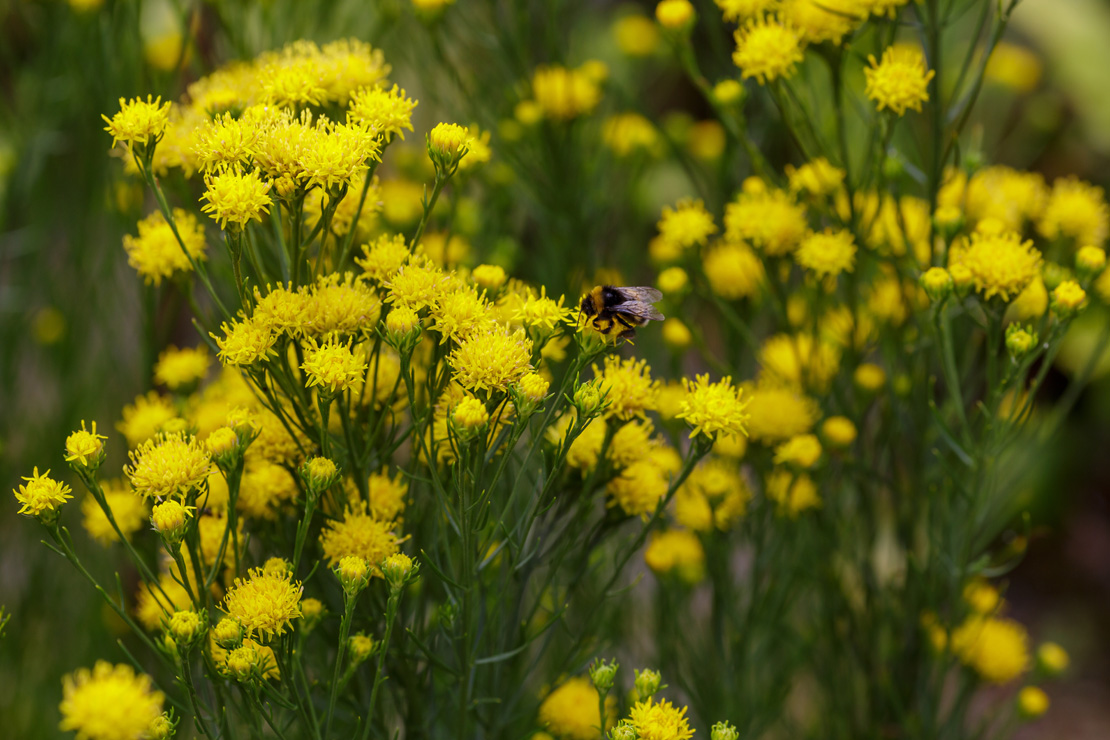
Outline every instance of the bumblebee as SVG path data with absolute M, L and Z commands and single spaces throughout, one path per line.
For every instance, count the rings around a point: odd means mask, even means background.
M 607 335 L 617 334 L 619 337 L 627 339 L 634 336 L 636 327 L 644 326 L 650 319 L 662 321 L 665 317 L 651 304 L 662 299 L 662 292 L 650 287 L 618 287 L 603 285 L 594 288 L 583 297 L 580 306 L 580 317 L 584 315 L 588 323 L 598 332 Z

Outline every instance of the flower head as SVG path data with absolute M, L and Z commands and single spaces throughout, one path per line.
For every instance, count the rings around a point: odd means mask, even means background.
M 662 575 L 674 573 L 686 583 L 693 584 L 701 581 L 704 576 L 705 562 L 704 548 L 696 535 L 688 530 L 672 529 L 663 532 L 653 533 L 644 554 L 645 563 L 656 573 Z
M 793 250 L 808 232 L 805 208 L 797 203 L 792 195 L 785 191 L 769 187 L 759 178 L 748 178 L 734 201 L 725 207 L 725 240 L 739 242 L 747 241 L 769 256 L 782 256 Z
M 367 127 L 373 133 L 382 136 L 387 142 L 394 134 L 404 140 L 404 130 L 413 131 L 411 117 L 417 101 L 407 97 L 405 91 L 394 84 L 388 91 L 384 86 L 367 87 L 356 91 L 351 97 L 347 115 L 348 121 Z
M 118 142 L 123 142 L 130 148 L 135 144 L 147 145 L 152 140 L 157 140 L 165 130 L 169 122 L 170 102 L 162 103 L 160 97 L 152 99 L 149 95 L 146 101 L 136 98 L 126 101 L 122 98 L 119 99 L 120 111 L 110 119 L 105 116 L 101 116 L 108 124 L 105 130 L 113 136 L 113 146 Z
M 740 68 L 742 78 L 754 78 L 762 85 L 779 78 L 789 78 L 794 73 L 796 66 L 804 57 L 802 36 L 800 31 L 787 21 L 769 15 L 750 19 L 734 33 L 737 47 L 732 56 L 733 62 Z
M 1029 665 L 1028 635 L 1023 626 L 1012 620 L 1001 618 L 973 616 L 951 633 L 952 650 L 961 661 L 973 669 L 989 682 L 997 684 L 1007 683 L 1024 673 Z
M 793 518 L 803 511 L 821 506 L 821 501 L 816 485 L 808 475 L 804 474 L 796 475 L 785 469 L 777 469 L 767 477 L 765 491 L 767 498 L 777 504 L 779 511 Z
M 62 717 L 60 728 L 64 731 L 76 731 L 78 740 L 140 740 L 147 737 L 152 724 L 161 716 L 164 699 L 163 693 L 154 689 L 152 679 L 144 674 L 136 674 L 130 665 L 114 665 L 99 660 L 92 670 L 81 669 L 63 678 L 63 700 L 60 706 Z
M 464 388 L 471 391 L 504 391 L 531 369 L 530 360 L 532 344 L 522 332 L 510 333 L 508 329 L 495 327 L 476 331 L 459 344 L 449 357 L 448 362 L 454 371 L 454 378 Z
M 248 366 L 265 360 L 277 353 L 272 349 L 278 338 L 268 325 L 251 318 L 242 318 L 229 324 L 225 322 L 221 324 L 222 337 L 215 334 L 209 334 L 216 342 L 219 349 L 218 358 L 227 366 Z
M 242 625 L 247 636 L 261 634 L 268 638 L 282 634 L 292 621 L 300 617 L 299 603 L 303 589 L 300 583 L 292 580 L 288 573 L 265 572 L 261 569 L 252 569 L 247 580 L 237 578 L 225 597 L 224 608 L 228 615 Z
M 305 372 L 307 379 L 307 387 L 319 386 L 321 391 L 334 394 L 347 390 L 364 376 L 368 366 L 366 361 L 351 351 L 351 341 L 342 344 L 334 338 L 321 345 L 313 344 L 306 348 L 305 361 L 301 367 Z
M 452 123 L 438 123 L 428 135 L 428 149 L 430 157 L 437 166 L 447 169 L 466 156 L 470 139 L 470 133 L 467 127 Z
M 207 374 L 210 362 L 207 346 L 201 345 L 196 347 L 181 349 L 171 346 L 160 354 L 154 370 L 154 380 L 172 390 L 190 387 L 202 380 Z
M 1018 233 L 1006 232 L 995 234 L 985 234 L 977 232 L 971 235 L 971 241 L 964 250 L 953 250 L 949 261 L 967 268 L 976 289 L 987 299 L 997 295 L 1007 302 L 1018 295 L 1038 276 L 1042 263 L 1041 255 L 1032 245 L 1031 241 L 1022 241 Z
M 394 522 L 377 520 L 368 513 L 366 504 L 363 503 L 357 507 L 348 509 L 342 520 L 331 522 L 322 532 L 320 540 L 323 551 L 331 564 L 338 563 L 343 557 L 350 556 L 362 557 L 370 565 L 373 575 L 381 576 L 379 565 L 386 557 L 398 551 L 399 539 L 393 532 Z
M 810 431 L 817 420 L 819 411 L 816 401 L 791 388 L 769 384 L 762 384 L 753 390 L 746 408 L 748 414 L 747 425 L 748 436 L 753 440 L 765 441 L 771 443 L 793 437 Z
M 852 272 L 856 248 L 851 231 L 827 229 L 822 232 L 809 234 L 798 247 L 795 253 L 795 258 L 798 263 L 818 276 L 835 276 L 843 272 Z
M 935 74 L 933 70 L 926 70 L 925 61 L 920 49 L 907 45 L 896 45 L 887 48 L 883 53 L 881 62 L 876 60 L 874 56 L 869 56 L 869 66 L 865 69 L 867 97 L 876 102 L 878 110 L 888 109 L 901 117 L 908 108 L 920 112 L 922 104 L 928 100 L 928 84 Z
M 637 360 L 630 358 L 623 360 L 613 356 L 606 356 L 603 371 L 594 364 L 593 369 L 600 382 L 598 389 L 605 394 L 609 404 L 605 411 L 606 416 L 626 420 L 635 417 L 643 417 L 646 411 L 654 410 L 659 389 L 659 382 L 651 380 L 651 370 L 646 360 Z
M 1037 226 L 1038 231 L 1048 239 L 1071 238 L 1076 245 L 1087 245 L 1102 246 L 1110 232 L 1110 208 L 1107 204 L 1103 189 L 1072 177 L 1059 179 L 1055 181 Z
M 734 387 L 727 376 L 715 383 L 710 383 L 708 374 L 697 376 L 694 382 L 684 379 L 687 394 L 677 418 L 683 419 L 692 429 L 689 437 L 693 438 L 699 434 L 711 439 L 722 432 L 728 435 L 747 434 L 745 425 L 748 415 L 745 410 L 749 402 L 742 399 L 743 392 L 741 387 Z
M 803 192 L 815 197 L 829 196 L 839 190 L 843 184 L 845 173 L 842 169 L 835 167 L 825 157 L 818 157 L 797 168 L 787 164 L 785 169 L 792 192 Z
M 600 101 L 601 93 L 596 77 L 590 74 L 585 66 L 573 70 L 558 66 L 542 67 L 536 69 L 532 81 L 532 89 L 535 100 L 543 114 L 550 118 L 558 120 L 569 120 L 592 112 Z
M 687 707 L 679 709 L 666 700 L 655 702 L 649 697 L 646 701 L 637 702 L 630 711 L 630 724 L 635 728 L 638 740 L 687 740 L 692 737 L 694 730 L 690 728 L 686 717 Z
M 107 440 L 106 436 L 97 434 L 96 421 L 92 422 L 91 431 L 87 430 L 83 420 L 80 429 L 68 435 L 65 444 L 66 462 L 74 463 L 74 467 L 89 468 L 95 469 L 103 459 L 104 448 L 103 440 Z
M 601 740 L 601 722 L 598 692 L 586 677 L 576 676 L 567 680 L 550 693 L 541 704 L 538 714 L 538 722 L 556 736 L 566 740 Z M 616 697 L 608 696 L 605 703 L 606 718 L 605 723 L 607 729 L 615 723 Z
M 241 228 L 252 220 L 261 220 L 262 214 L 268 213 L 268 209 L 272 202 L 269 193 L 272 184 L 263 181 L 258 169 L 245 174 L 231 168 L 213 175 L 205 175 L 206 190 L 201 199 L 209 201 L 200 209 L 219 223 L 222 228 L 226 228 L 229 222 Z
M 661 238 L 674 244 L 684 250 L 696 245 L 704 245 L 708 237 L 717 231 L 712 215 L 706 210 L 702 200 L 684 199 L 679 201 L 675 208 L 663 206 L 662 217 L 657 225 Z
M 18 513 L 49 520 L 57 516 L 59 507 L 72 497 L 70 487 L 49 477 L 49 470 L 40 475 L 36 466 L 31 477 L 22 477 L 26 483 L 13 490 L 14 495 L 21 506 Z
M 155 211 L 137 224 L 138 236 L 124 235 L 123 245 L 128 257 L 128 264 L 138 272 L 148 284 L 160 285 L 163 279 L 170 278 L 179 273 L 187 273 L 193 269 L 189 257 L 198 262 L 207 258 L 204 230 L 193 214 L 181 209 L 174 209 L 172 213 L 177 236 L 160 211 Z
M 630 516 L 639 516 L 646 519 L 656 508 L 668 491 L 667 473 L 653 459 L 643 459 L 632 464 L 623 469 L 620 475 L 612 479 L 606 488 L 610 496 L 608 507 L 619 506 L 624 513 Z
M 209 455 L 195 438 L 177 433 L 158 436 L 149 440 L 129 454 L 131 465 L 124 470 L 136 492 L 147 498 L 155 497 L 162 498 L 172 497 L 183 498 L 192 490 L 200 488 L 206 480 L 211 468 Z
M 733 300 L 755 296 L 764 280 L 765 274 L 763 263 L 752 249 L 740 242 L 734 241 L 723 241 L 708 250 L 703 261 L 704 272 L 713 293 L 728 300 Z

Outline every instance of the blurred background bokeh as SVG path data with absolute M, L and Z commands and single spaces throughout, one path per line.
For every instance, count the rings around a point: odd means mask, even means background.
M 150 93 L 176 100 L 186 84 L 231 58 L 248 58 L 301 37 L 323 42 L 353 36 L 383 49 L 394 70 L 390 76 L 419 100 L 417 133 L 439 118 L 477 123 L 492 134 L 496 161 L 500 122 L 513 108 L 512 88 L 538 63 L 603 59 L 616 80 L 606 93 L 675 127 L 689 126 L 706 115 L 703 101 L 666 54 L 630 69 L 613 32 L 614 20 L 637 14 L 651 18 L 653 3 L 500 3 L 519 8 L 496 17 L 460 0 L 449 24 L 431 24 L 404 1 L 365 2 L 118 0 L 0 0 L 0 602 L 12 617 L 0 642 L 0 736 L 23 738 L 58 738 L 60 676 L 101 657 L 120 627 L 79 577 L 39 543 L 39 529 L 19 517 L 9 492 L 34 465 L 65 475 L 61 441 L 84 419 L 96 419 L 109 435 L 123 405 L 148 389 L 151 363 L 167 341 L 194 345 L 196 332 L 171 294 L 152 292 L 128 266 L 120 239 L 146 211 L 142 188 L 111 155 L 100 115 L 117 110 L 117 99 Z M 1056 640 L 1069 650 L 1074 664 L 1066 679 L 1049 688 L 1054 707 L 1045 718 L 1020 730 L 1022 738 L 1110 738 L 1110 461 L 1110 382 L 1104 377 L 1085 391 L 1061 437 L 1051 443 L 1029 488 L 1030 542 L 1027 556 L 1008 577 L 1007 595 L 1016 617 L 1040 640 Z M 974 124 L 986 159 L 1055 176 L 1071 173 L 1102 187 L 1110 186 L 1110 3 L 1105 0 L 1023 0 L 1014 15 L 1004 51 L 1011 56 L 986 87 Z M 517 202 L 495 204 L 481 217 L 498 219 L 495 237 L 473 247 L 478 256 L 512 263 L 532 277 L 568 274 L 554 261 L 590 242 L 588 270 L 611 266 L 635 274 L 661 205 L 695 190 L 698 177 L 722 177 L 734 187 L 740 174 L 676 164 L 699 157 L 696 149 L 614 180 L 555 170 L 558 158 L 537 166 L 566 191 L 565 219 L 546 224 L 528 204 L 540 187 L 523 176 L 536 162 L 500 162 L 519 185 Z M 79 505 L 64 514 L 87 564 L 109 582 L 111 557 L 81 531 Z M 544 36 L 523 40 L 504 27 L 546 7 Z M 1082 332 L 1061 356 L 1057 393 L 1068 367 L 1083 361 Z M 770 131 L 763 138 L 774 161 L 790 161 L 789 144 Z M 753 101 L 752 126 L 760 126 L 758 101 Z M 572 294 L 578 286 L 569 280 L 556 288 Z M 711 2 L 698 3 L 704 17 L 713 15 Z M 123 463 L 116 444 L 109 466 Z

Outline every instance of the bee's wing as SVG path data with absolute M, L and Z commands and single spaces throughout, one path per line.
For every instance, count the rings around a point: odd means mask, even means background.
M 612 312 L 619 313 L 628 316 L 634 317 L 642 321 L 653 320 L 664 320 L 664 315 L 660 312 L 650 303 L 633 299 L 632 301 L 626 301 L 610 308 Z
M 661 292 L 655 288 L 644 286 L 638 287 L 621 287 L 616 289 L 624 298 L 626 302 L 637 302 L 654 303 L 660 301 L 663 297 Z

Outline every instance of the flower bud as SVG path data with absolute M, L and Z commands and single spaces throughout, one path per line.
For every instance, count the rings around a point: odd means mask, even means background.
M 311 495 L 318 495 L 330 488 L 339 478 L 340 471 L 332 460 L 321 456 L 316 456 L 304 462 L 299 471 L 300 475 Z
M 450 176 L 454 171 L 462 157 L 466 155 L 470 134 L 468 128 L 452 123 L 438 123 L 428 135 L 427 142 L 428 153 L 437 171 L 437 176 Z
M 176 500 L 170 499 L 154 506 L 152 510 L 151 522 L 155 530 L 159 532 L 168 549 L 178 546 L 184 537 L 188 521 L 194 511 L 194 507 L 186 507 Z
M 656 7 L 656 17 L 662 27 L 670 31 L 686 33 L 692 28 L 695 17 L 694 6 L 687 0 L 661 0 Z
M 301 601 L 301 618 L 306 632 L 310 631 L 322 620 L 324 613 L 324 605 L 319 599 L 313 598 L 306 598 Z
M 713 725 L 711 729 L 711 740 L 738 740 L 739 733 L 735 727 L 728 722 L 722 721 Z
M 599 693 L 603 696 L 612 689 L 619 666 L 615 660 L 607 661 L 597 659 L 589 668 L 589 674 L 592 682 Z
M 177 727 L 177 722 L 170 715 L 163 713 L 152 722 L 145 736 L 150 740 L 170 740 L 174 737 Z
M 1017 699 L 1019 717 L 1029 720 L 1035 719 L 1046 713 L 1050 703 L 1049 698 L 1043 690 L 1035 686 L 1025 686 L 1019 693 Z
M 355 556 L 346 556 L 341 559 L 334 569 L 348 597 L 354 597 L 365 587 L 370 576 L 370 570 L 367 561 L 363 558 Z
M 1079 277 L 1084 280 L 1089 280 L 1094 278 L 1101 274 L 1106 265 L 1106 254 L 1104 250 L 1094 246 L 1084 246 L 1077 251 L 1076 258 L 1076 271 Z
M 533 372 L 523 376 L 518 383 L 521 396 L 526 400 L 535 404 L 538 404 L 546 398 L 550 385 L 549 381 L 538 374 Z
M 407 583 L 414 571 L 415 566 L 411 558 L 403 553 L 394 553 L 385 559 L 381 566 L 382 574 L 393 590 L 399 590 Z
M 597 383 L 592 382 L 580 385 L 576 388 L 573 398 L 573 404 L 577 410 L 580 419 L 584 420 L 592 417 L 597 414 L 601 407 L 602 403 L 601 395 Z
M 1013 360 L 1016 362 L 1022 358 L 1036 346 L 1038 337 L 1031 327 L 1027 329 L 1017 324 L 1012 324 L 1007 327 L 1005 337 L 1005 345 Z
M 1085 308 L 1087 303 L 1086 293 L 1075 280 L 1064 280 L 1053 291 L 1050 298 L 1050 304 L 1054 313 L 1061 319 L 1067 319 L 1073 317 Z
M 686 349 L 691 343 L 693 338 L 690 329 L 678 318 L 671 317 L 666 319 L 663 324 L 662 331 L 663 340 L 672 350 L 679 351 Z
M 351 655 L 351 662 L 356 665 L 366 661 L 374 652 L 375 645 L 371 637 L 362 633 L 358 633 L 349 637 L 347 648 Z
M 609 735 L 610 740 L 637 740 L 638 734 L 633 726 L 622 720 L 621 724 L 615 726 L 610 730 Z
M 920 285 L 932 302 L 938 303 L 944 300 L 953 292 L 954 284 L 953 278 L 949 271 L 939 267 L 932 267 L 921 276 Z
M 712 90 L 712 95 L 719 104 L 727 106 L 738 104 L 743 101 L 745 93 L 744 87 L 738 80 L 732 79 L 725 79 L 715 84 Z
M 239 440 L 234 430 L 230 427 L 225 426 L 215 430 L 205 440 L 205 448 L 212 457 L 217 458 L 224 457 L 234 453 L 239 444 Z
M 499 266 L 486 264 L 482 264 L 474 268 L 471 272 L 471 279 L 479 286 L 490 291 L 496 290 L 503 286 L 507 280 L 507 276 L 505 270 Z
M 243 637 L 243 630 L 241 625 L 235 618 L 225 617 L 218 622 L 212 630 L 212 637 L 218 646 L 227 650 L 232 650 L 237 648 L 242 645 Z
M 195 642 L 199 637 L 203 635 L 205 626 L 200 614 L 190 610 L 182 610 L 176 612 L 169 618 L 168 631 L 181 646 L 188 646 Z
M 949 273 L 952 279 L 957 296 L 962 298 L 967 296 L 973 286 L 973 276 L 969 268 L 961 264 L 956 264 L 949 267 Z
M 420 319 L 416 311 L 410 308 L 402 306 L 395 306 L 389 313 L 385 320 L 385 339 L 388 344 L 400 353 L 407 356 L 415 346 L 422 329 Z
M 855 424 L 845 416 L 833 416 L 825 420 L 821 427 L 821 435 L 827 445 L 836 448 L 845 448 L 852 444 L 857 436 L 857 430 Z
M 643 701 L 654 695 L 661 687 L 661 676 L 658 671 L 649 669 L 635 671 L 634 686 L 640 700 Z
M 656 284 L 660 291 L 666 295 L 671 296 L 679 294 L 685 290 L 689 284 L 689 278 L 687 272 L 681 267 L 673 266 L 675 267 L 669 267 L 660 272 L 656 280 Z
M 455 433 L 462 439 L 468 440 L 474 437 L 488 423 L 489 415 L 484 403 L 475 397 L 467 396 L 454 407 L 451 418 Z
M 253 645 L 244 645 L 231 651 L 226 658 L 226 670 L 229 675 L 239 681 L 248 681 L 253 677 L 261 661 L 260 651 Z
M 857 367 L 853 377 L 856 386 L 867 393 L 877 393 L 885 385 L 886 379 L 886 374 L 882 367 L 873 363 L 863 363 Z
M 1054 642 L 1046 642 L 1039 646 L 1036 655 L 1037 667 L 1048 676 L 1054 677 L 1063 673 L 1067 668 L 1070 662 L 1070 658 L 1067 652 L 1058 644 Z

